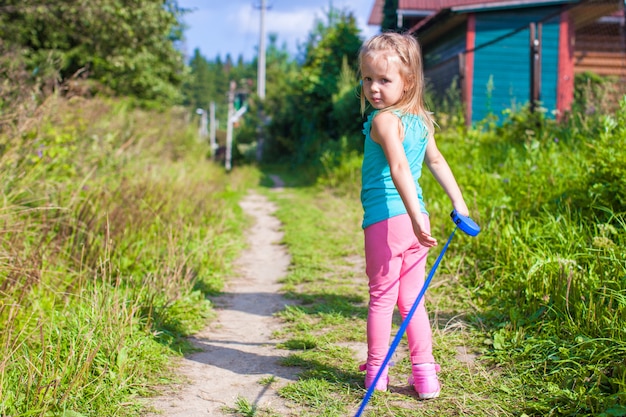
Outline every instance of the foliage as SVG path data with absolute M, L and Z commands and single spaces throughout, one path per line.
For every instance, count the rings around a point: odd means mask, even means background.
M 227 53 L 224 63 L 219 55 L 212 62 L 204 57 L 196 48 L 189 63 L 189 74 L 182 87 L 183 104 L 193 109 L 201 108 L 208 111 L 211 102 L 216 103 L 216 116 L 218 120 L 225 120 L 228 106 L 228 94 L 230 81 L 235 81 L 238 85 L 238 91 L 249 94 L 252 83 L 256 78 L 256 68 L 250 63 L 245 63 L 240 55 L 237 64 L 233 63 L 231 55 Z
M 589 145 L 596 156 L 594 163 L 590 164 L 587 185 L 590 194 L 594 201 L 594 205 L 609 207 L 616 212 L 622 213 L 626 212 L 626 155 L 623 151 L 626 147 L 626 95 L 621 100 L 619 110 L 614 115 L 606 115 L 601 117 L 602 121 L 601 130 L 598 135 L 598 139 Z
M 362 133 L 363 119 L 360 112 L 359 106 L 355 105 L 359 98 L 360 90 L 356 81 L 358 78 L 356 73 L 350 65 L 346 56 L 344 56 L 340 73 L 337 82 L 336 91 L 332 96 L 332 102 L 333 106 L 332 110 L 333 122 L 337 129 L 337 133 L 348 138 L 350 143 L 348 151 L 354 150 L 362 153 L 363 148 Z
M 190 62 L 190 73 L 183 87 L 184 104 L 193 108 L 207 109 L 209 102 L 214 101 L 217 106 L 217 118 L 223 131 L 228 106 L 227 99 L 229 81 L 237 82 L 237 91 L 247 95 L 246 103 L 248 110 L 235 127 L 234 157 L 253 160 L 261 155 L 266 163 L 283 162 L 287 161 L 295 165 L 311 164 L 320 168 L 316 162 L 326 149 L 345 136 L 351 149 L 360 149 L 360 131 L 362 123 L 356 98 L 357 83 L 356 68 L 357 53 L 361 43 L 355 19 L 351 12 L 331 8 L 326 13 L 326 20 L 317 19 L 306 43 L 301 45 L 302 55 L 299 60 L 291 57 L 285 44 L 279 46 L 276 34 L 270 34 L 268 47 L 266 51 L 266 96 L 263 102 L 254 93 L 256 78 L 256 62 L 246 63 L 240 58 L 235 67 L 228 55 L 224 65 L 219 56 L 210 62 L 196 50 Z M 265 138 L 261 146 L 258 141 L 261 137 Z
M 442 130 L 465 129 L 466 124 L 462 94 L 457 77 L 456 76 L 442 94 L 437 94 L 427 82 L 427 90 L 425 96 L 425 101 L 428 108 L 433 110 L 437 124 Z
M 344 195 L 356 197 L 358 194 L 355 189 L 355 185 L 360 185 L 361 181 L 360 170 L 362 162 L 362 153 L 350 148 L 347 137 L 343 136 L 339 141 L 331 142 L 325 147 L 320 158 L 320 162 L 322 166 L 322 171 L 317 180 L 317 183 L 322 186 L 327 186 L 331 188 L 336 192 Z
M 184 104 L 192 108 L 198 108 L 207 110 L 211 101 L 227 94 L 228 83 L 225 72 L 221 68 L 220 61 L 212 65 L 201 55 L 199 49 L 196 48 L 189 63 L 190 73 L 188 78 L 183 86 Z M 219 67 L 215 69 L 212 67 Z
M 455 135 L 447 139 L 454 142 L 454 148 L 446 147 L 452 155 L 451 163 L 480 213 L 476 215 L 486 227 L 485 233 L 473 243 L 476 274 L 468 276 L 468 285 L 474 287 L 486 319 L 493 330 L 493 357 L 508 365 L 534 393 L 535 399 L 529 399 L 525 411 L 541 415 L 596 415 L 624 405 L 624 370 L 620 359 L 606 360 L 606 345 L 613 352 L 622 351 L 626 342 L 626 334 L 620 326 L 626 307 L 621 301 L 625 290 L 626 263 L 624 247 L 626 234 L 623 199 L 624 183 L 611 175 L 623 163 L 613 155 L 624 142 L 623 118 L 619 116 L 588 116 L 590 120 L 574 119 L 564 126 L 533 115 L 515 114 L 498 130 L 481 134 L 471 133 L 469 138 Z
M 541 113 L 511 112 L 499 127 L 487 125 L 478 129 L 451 126 L 438 134 L 438 144 L 453 169 L 476 220 L 484 230 L 474 239 L 458 238 L 444 264 L 458 273 L 461 284 L 472 297 L 467 303 L 476 309 L 471 322 L 484 330 L 488 349 L 484 358 L 494 362 L 518 388 L 508 392 L 517 400 L 505 409 L 513 415 L 575 416 L 623 415 L 626 410 L 626 368 L 623 361 L 626 344 L 626 333 L 623 324 L 626 314 L 626 220 L 623 147 L 626 139 L 626 100 L 622 99 L 616 113 L 581 112 L 573 114 L 562 124 L 547 118 Z M 432 177 L 425 174 L 422 184 L 433 223 L 433 233 L 444 237 L 449 227 L 445 220 L 451 204 Z M 324 184 L 334 186 L 344 195 L 346 186 L 340 179 L 348 177 L 344 170 L 353 156 L 346 156 L 325 174 Z M 584 106 L 596 106 L 589 96 Z M 456 252 L 461 255 L 460 260 L 453 260 Z
M 71 80 L 87 77 L 104 85 L 117 94 L 135 96 L 143 100 L 171 104 L 177 101 L 179 96 L 178 87 L 182 80 L 184 66 L 181 53 L 175 48 L 175 42 L 181 39 L 182 28 L 179 20 L 183 12 L 178 6 L 176 0 L 153 0 L 140 2 L 127 0 L 51 0 L 44 3 L 36 0 L 6 0 L 0 7 L 0 37 L 4 49 L 19 51 L 19 58 L 32 74 L 33 81 L 47 89 L 57 89 L 60 84 L 66 85 Z
M 237 204 L 243 183 L 257 179 L 246 179 L 246 173 L 230 173 L 228 184 L 224 172 L 204 159 L 206 145 L 198 144 L 193 131 L 187 128 L 184 112 L 179 109 L 158 113 L 135 110 L 127 101 L 61 100 L 53 96 L 36 112 L 41 118 L 22 125 L 23 134 L 1 134 L 0 167 L 2 202 L 0 218 L 5 226 L 0 241 L 0 292 L 0 414 L 32 416 L 63 415 L 104 416 L 109 415 L 140 415 L 140 407 L 135 400 L 140 395 L 147 395 L 159 379 L 167 378 L 170 357 L 189 350 L 183 337 L 200 328 L 211 313 L 211 304 L 205 295 L 219 292 L 232 260 L 243 243 L 239 230 L 244 222 Z
M 278 46 L 278 37 L 274 34 L 270 34 L 266 54 L 266 99 L 262 102 L 256 94 L 252 94 L 247 100 L 248 110 L 237 127 L 236 138 L 239 150 L 242 156 L 248 160 L 257 160 L 258 139 L 261 133 L 266 137 L 270 136 L 266 131 L 269 123 L 276 118 L 276 115 L 290 109 L 285 107 L 285 98 L 289 91 L 291 79 L 298 73 L 299 68 L 295 59 L 289 55 L 286 44 Z M 272 138 L 274 145 L 263 146 L 261 154 L 265 154 L 267 160 L 281 158 L 275 154 L 283 138 Z M 263 132 L 259 131 L 262 124 Z
M 398 19 L 397 12 L 399 8 L 399 0 L 384 0 L 382 15 L 381 32 L 390 31 L 399 31 L 403 28 L 399 28 L 397 23 Z
M 592 72 L 585 72 L 575 75 L 574 105 L 572 111 L 572 115 L 581 112 L 586 115 L 595 114 L 605 114 L 615 112 L 619 107 L 619 100 L 626 92 L 623 80 L 613 76 L 601 76 Z
M 306 54 L 299 72 L 288 78 L 289 83 L 281 103 L 271 115 L 273 121 L 267 130 L 271 141 L 268 145 L 268 153 L 275 161 L 286 156 L 298 165 L 316 159 L 324 143 L 337 139 L 346 132 L 341 132 L 333 116 L 333 96 L 336 92 L 341 77 L 344 58 L 352 71 L 356 70 L 357 53 L 361 43 L 355 19 L 352 13 L 331 8 L 327 14 L 327 22 L 318 20 L 306 43 Z
M 208 112 L 210 103 L 215 103 L 217 127 L 217 141 L 219 146 L 225 146 L 225 132 L 227 124 L 229 86 L 231 82 L 235 82 L 235 109 L 246 106 L 248 111 L 235 123 L 234 136 L 233 161 L 253 161 L 257 159 L 257 148 L 261 125 L 266 126 L 276 112 L 279 112 L 284 104 L 284 95 L 288 87 L 289 79 L 298 72 L 298 64 L 288 53 L 286 43 L 279 47 L 277 35 L 270 33 L 268 46 L 266 50 L 266 96 L 263 103 L 256 94 L 256 79 L 257 62 L 244 62 L 242 55 L 238 59 L 236 65 L 232 62 L 231 56 L 227 54 L 224 63 L 219 55 L 212 61 L 201 55 L 199 50 L 195 50 L 190 62 L 190 72 L 182 88 L 183 104 L 194 110 L 201 109 Z

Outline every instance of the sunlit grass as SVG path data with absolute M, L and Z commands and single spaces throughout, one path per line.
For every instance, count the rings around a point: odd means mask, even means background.
M 619 114 L 573 117 L 567 125 L 515 114 L 501 126 L 486 131 L 455 129 L 440 133 L 438 142 L 462 187 L 473 218 L 483 227 L 476 239 L 458 234 L 446 255 L 427 295 L 434 323 L 435 355 L 443 366 L 441 377 L 444 387 L 440 400 L 417 402 L 405 382 L 410 363 L 400 355 L 390 373 L 398 388 L 374 396 L 365 414 L 374 416 L 443 415 L 509 416 L 514 415 L 587 416 L 613 416 L 626 414 L 626 367 L 623 360 L 626 341 L 626 225 L 623 182 L 614 175 L 624 170 L 623 150 L 626 145 L 626 99 Z M 288 294 L 301 302 L 280 313 L 286 325 L 280 336 L 290 341 L 284 346 L 294 351 L 284 363 L 303 368 L 300 380 L 282 390 L 283 396 L 323 415 L 352 415 L 364 393 L 356 356 L 364 355 L 367 285 L 361 258 L 362 244 L 357 180 L 349 186 L 340 179 L 355 178 L 358 156 L 348 155 L 338 159 L 337 179 L 328 166 L 321 187 L 295 188 L 275 198 L 282 207 L 278 214 L 285 225 L 285 242 L 294 256 L 285 284 Z M 434 234 L 441 240 L 451 233 L 450 202 L 427 172 L 422 180 Z M 335 352 L 338 345 L 348 349 L 339 361 Z M 430 263 L 439 249 L 432 250 Z
M 240 232 L 246 222 L 237 203 L 247 183 L 256 181 L 255 173 L 243 171 L 229 175 L 206 160 L 206 145 L 197 143 L 193 129 L 188 129 L 182 113 L 172 112 L 154 115 L 125 106 L 123 102 L 93 100 L 71 103 L 58 99 L 54 113 L 45 111 L 22 137 L 1 137 L 4 145 L 0 168 L 3 181 L 0 221 L 4 226 L 0 242 L 0 415 L 41 416 L 74 412 L 83 416 L 138 415 L 142 406 L 132 399 L 150 394 L 153 385 L 168 376 L 169 358 L 190 349 L 184 337 L 201 328 L 211 314 L 211 304 L 205 295 L 221 292 L 224 277 L 244 242 Z
M 357 370 L 366 349 L 365 330 L 367 311 L 367 279 L 364 272 L 362 231 L 360 227 L 361 209 L 359 200 L 337 196 L 325 189 L 312 187 L 304 189 L 292 188 L 270 195 L 281 207 L 277 213 L 284 225 L 285 234 L 284 241 L 292 255 L 292 264 L 284 281 L 287 294 L 299 301 L 277 314 L 284 322 L 283 330 L 276 335 L 284 341 L 279 347 L 290 350 L 291 354 L 283 360 L 283 365 L 296 367 L 301 370 L 298 381 L 279 390 L 282 396 L 306 410 L 300 415 L 348 416 L 355 413 L 364 394 L 363 374 Z M 415 415 L 416 409 L 423 415 L 512 415 L 509 404 L 520 404 L 522 396 L 515 388 L 517 381 L 504 380 L 502 371 L 489 371 L 490 364 L 481 358 L 489 346 L 484 343 L 485 333 L 472 322 L 475 311 L 459 300 L 472 300 L 468 289 L 462 285 L 456 271 L 464 267 L 462 252 L 450 253 L 451 267 L 436 279 L 431 294 L 433 309 L 430 315 L 440 323 L 435 325 L 436 355 L 445 368 L 441 375 L 445 388 L 441 401 L 420 402 L 405 380 L 410 372 L 405 341 L 394 359 L 396 365 L 391 368 L 392 390 L 388 393 L 376 393 L 365 415 L 378 416 Z M 498 398 L 505 405 L 494 407 L 494 398 Z M 459 360 L 461 350 L 470 361 Z
M 69 106 L 35 123 L 19 137 L 5 137 L 0 169 L 3 180 L 0 219 L 0 415 L 42 416 L 65 412 L 86 415 L 138 415 L 141 409 L 132 399 L 148 394 L 160 376 L 166 377 L 168 358 L 189 349 L 183 337 L 199 329 L 212 312 L 207 294 L 219 294 L 234 257 L 242 247 L 246 221 L 236 202 L 248 187 L 269 182 L 253 169 L 238 169 L 228 175 L 206 160 L 206 151 L 175 112 L 159 115 L 163 128 L 155 127 L 155 116 L 116 102 L 83 102 L 77 114 Z M 391 369 L 391 392 L 375 394 L 366 410 L 366 416 L 463 415 L 467 416 L 560 415 L 618 416 L 626 414 L 626 223 L 622 169 L 626 139 L 626 100 L 621 114 L 573 117 L 566 126 L 518 115 L 494 131 L 454 129 L 441 133 L 438 142 L 462 186 L 473 216 L 484 229 L 476 239 L 457 234 L 427 294 L 443 391 L 438 401 L 419 401 L 406 382 L 410 367 L 403 341 Z M 280 394 L 306 416 L 341 416 L 354 414 L 365 392 L 358 365 L 364 358 L 367 295 L 358 189 L 358 155 L 349 155 L 334 178 L 326 178 L 316 186 L 291 172 L 279 171 L 288 186 L 281 192 L 268 194 L 277 204 L 292 262 L 283 283 L 286 295 L 297 302 L 278 314 L 284 325 L 276 335 L 289 353 L 282 364 L 300 368 L 299 380 L 280 388 Z M 442 241 L 451 231 L 449 202 L 427 172 L 422 179 L 434 233 Z M 276 416 L 241 397 L 231 412 L 237 415 Z

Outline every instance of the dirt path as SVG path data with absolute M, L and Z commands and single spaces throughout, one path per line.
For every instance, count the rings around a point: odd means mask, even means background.
M 225 294 L 215 300 L 218 317 L 209 327 L 195 336 L 191 341 L 202 351 L 188 356 L 181 361 L 180 372 L 183 377 L 189 380 L 189 384 L 176 387 L 169 393 L 152 401 L 151 405 L 161 413 L 150 416 L 196 417 L 213 416 L 233 416 L 229 411 L 235 408 L 237 400 L 246 402 L 260 410 L 268 409 L 279 415 L 288 416 L 292 414 L 277 395 L 276 389 L 295 379 L 297 370 L 281 366 L 278 362 L 287 353 L 275 348 L 277 341 L 272 338 L 272 333 L 279 328 L 278 320 L 273 317 L 273 313 L 282 310 L 288 302 L 278 292 L 280 286 L 277 282 L 286 272 L 290 259 L 284 248 L 279 245 L 282 235 L 279 221 L 271 215 L 277 208 L 265 197 L 251 191 L 240 204 L 244 211 L 255 218 L 255 223 L 248 232 L 249 247 L 242 254 L 236 264 L 237 276 L 226 284 Z

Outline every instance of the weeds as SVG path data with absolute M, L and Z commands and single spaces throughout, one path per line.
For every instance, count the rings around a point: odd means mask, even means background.
M 157 378 L 167 376 L 168 358 L 188 349 L 183 337 L 200 328 L 212 311 L 205 294 L 220 292 L 223 278 L 243 242 L 239 230 L 243 219 L 237 203 L 247 172 L 233 173 L 230 187 L 226 187 L 223 171 L 206 161 L 206 145 L 197 143 L 193 130 L 187 129 L 182 112 L 173 111 L 156 116 L 128 107 L 125 102 L 75 99 L 70 103 L 53 97 L 40 108 L 41 118 L 34 120 L 20 136 L 10 132 L 1 137 L 0 173 L 3 183 L 0 211 L 0 323 L 0 414 L 29 416 L 60 415 L 138 415 L 141 407 L 131 399 L 148 394 Z
M 1 123 L 15 123 L 0 135 L 0 174 L 3 178 L 0 211 L 0 415 L 138 415 L 141 409 L 132 399 L 150 394 L 150 388 L 167 367 L 167 357 L 187 350 L 183 337 L 199 328 L 212 309 L 205 295 L 219 293 L 231 260 L 243 243 L 240 234 L 243 218 L 235 202 L 257 174 L 241 169 L 226 178 L 221 170 L 205 161 L 206 150 L 186 130 L 181 113 L 161 113 L 157 129 L 154 115 L 134 110 L 125 101 L 56 101 L 52 97 L 29 120 L 6 118 Z M 444 386 L 440 400 L 420 403 L 405 382 L 410 365 L 401 346 L 391 373 L 391 393 L 376 393 L 367 411 L 373 416 L 439 415 L 626 416 L 626 249 L 626 232 L 623 149 L 626 138 L 626 100 L 622 99 L 620 112 L 614 114 L 573 113 L 564 125 L 524 112 L 510 114 L 503 124 L 484 131 L 455 128 L 440 133 L 438 142 L 455 173 L 482 232 L 476 239 L 456 239 L 427 295 L 434 324 L 434 338 Z M 322 163 L 325 173 L 321 186 L 292 188 L 290 193 L 274 194 L 292 259 L 284 290 L 301 303 L 281 311 L 283 347 L 292 350 L 283 365 L 303 368 L 298 381 L 279 389 L 282 396 L 301 406 L 303 415 L 334 416 L 352 414 L 363 397 L 363 375 L 357 372 L 365 341 L 367 287 L 363 273 L 357 154 L 348 152 L 345 140 L 327 149 Z M 435 235 L 446 236 L 450 230 L 448 201 L 432 178 L 425 174 L 423 184 Z M 241 398 L 232 412 L 239 415 L 275 415 Z M 294 177 L 285 177 L 289 185 L 299 185 Z
M 253 405 L 244 397 L 238 396 L 235 401 L 236 411 L 243 417 L 254 417 L 257 412 L 257 406 Z
M 623 357 L 626 346 L 626 223 L 623 150 L 626 137 L 626 98 L 622 98 L 616 114 L 578 113 L 561 124 L 537 114 L 511 113 L 501 125 L 485 130 L 448 129 L 438 134 L 438 144 L 454 171 L 482 233 L 475 239 L 458 239 L 448 253 L 429 296 L 437 319 L 460 317 L 460 328 L 435 327 L 436 352 L 443 366 L 442 377 L 445 388 L 439 401 L 420 404 L 401 390 L 375 396 L 369 408 L 372 415 L 414 415 L 416 408 L 424 415 L 481 415 L 614 416 L 626 414 L 626 368 Z M 293 264 L 285 285 L 302 304 L 284 310 L 286 346 L 294 351 L 286 363 L 304 367 L 300 381 L 281 390 L 284 396 L 308 407 L 320 407 L 319 415 L 348 415 L 362 396 L 362 376 L 356 373 L 355 353 L 364 342 L 366 286 L 362 271 L 346 275 L 340 260 L 358 255 L 359 230 L 358 181 L 352 181 L 352 189 L 342 180 L 358 176 L 355 154 L 329 157 L 321 192 L 308 189 L 315 197 L 296 196 L 281 202 L 289 211 L 279 212 L 286 230 L 285 241 L 293 252 Z M 435 235 L 444 237 L 450 232 L 449 201 L 429 174 L 421 180 Z M 329 353 L 339 343 L 356 349 L 340 359 Z M 392 382 L 409 369 L 406 361 L 399 360 L 391 372 Z M 469 366 L 460 362 L 457 349 L 463 348 L 476 355 Z M 344 201 L 353 198 L 354 207 Z
M 235 400 L 235 406 L 231 408 L 229 406 L 225 411 L 230 413 L 231 415 L 243 417 L 279 417 L 280 415 L 275 413 L 272 409 L 260 408 L 256 405 L 251 403 L 247 398 L 241 396 L 237 396 Z
M 362 262 L 362 232 L 360 228 L 361 209 L 358 199 L 346 198 L 341 189 L 339 198 L 323 188 L 290 189 L 290 194 L 271 194 L 281 208 L 276 212 L 284 224 L 285 234 L 284 240 L 292 256 L 292 265 L 285 279 L 285 287 L 299 303 L 285 308 L 279 315 L 286 325 L 278 336 L 287 341 L 279 346 L 292 351 L 282 364 L 302 369 L 298 381 L 280 389 L 280 395 L 304 409 L 298 415 L 311 416 L 347 416 L 355 413 L 365 392 L 363 385 L 363 375 L 357 368 L 365 359 L 365 324 L 367 313 L 367 285 Z M 436 352 L 444 370 L 442 377 L 447 391 L 441 401 L 420 402 L 405 380 L 411 369 L 407 359 L 406 343 L 402 343 L 394 359 L 395 365 L 391 369 L 391 393 L 376 393 L 365 414 L 380 416 L 441 415 L 512 415 L 504 408 L 520 402 L 520 394 L 512 396 L 508 392 L 516 392 L 515 382 L 503 380 L 498 372 L 487 372 L 489 364 L 478 357 L 485 349 L 479 326 L 472 325 L 465 302 L 453 305 L 449 298 L 462 299 L 455 292 L 468 291 L 460 285 L 459 275 L 448 272 L 441 280 L 447 280 L 446 285 L 435 284 L 429 298 L 436 306 L 433 315 L 444 324 L 435 327 Z M 464 270 L 465 264 L 457 253 L 451 268 Z M 459 350 L 470 352 L 471 362 L 464 362 L 459 359 Z M 396 316 L 395 325 L 401 324 Z

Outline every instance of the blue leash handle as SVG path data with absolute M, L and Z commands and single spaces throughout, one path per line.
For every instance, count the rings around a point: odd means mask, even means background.
M 458 225 L 452 232 L 449 237 L 441 252 L 434 263 L 422 288 L 410 310 L 401 325 L 376 376 L 374 380 L 368 389 L 359 409 L 355 415 L 355 417 L 359 417 L 361 416 L 375 389 L 375 387 L 387 365 L 390 361 L 392 356 L 400 342 L 407 327 L 427 289 L 438 267 L 440 262 L 448 247 L 458 227 Z

